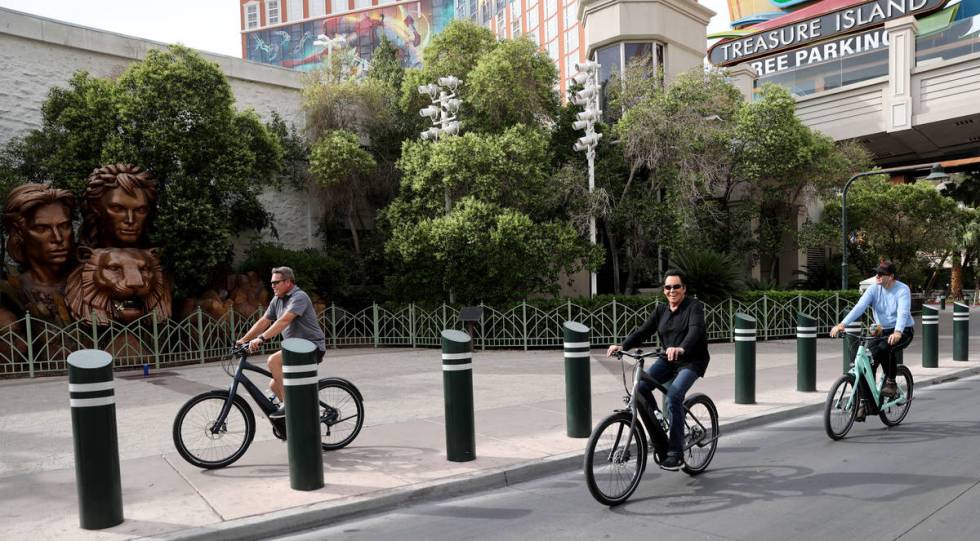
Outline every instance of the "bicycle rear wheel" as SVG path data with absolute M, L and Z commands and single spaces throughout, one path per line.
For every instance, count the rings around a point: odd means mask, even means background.
M 860 393 L 854 393 L 854 376 L 850 374 L 844 374 L 832 385 L 826 401 L 824 419 L 825 430 L 830 439 L 837 440 L 843 438 L 852 427 L 856 417 L 858 403 L 861 398 Z M 855 399 L 851 399 L 853 393 Z
M 704 471 L 710 463 L 717 447 L 719 430 L 717 410 L 712 400 L 704 394 L 694 394 L 687 398 L 684 403 L 685 411 L 685 449 L 683 457 L 684 461 L 683 471 L 690 475 L 695 475 Z
M 588 489 L 595 499 L 605 505 L 614 506 L 625 502 L 636 489 L 645 469 L 647 457 L 647 440 L 642 426 L 637 419 L 630 436 L 630 427 L 632 416 L 629 412 L 618 412 L 606 418 L 597 425 L 589 439 L 584 460 L 584 468 Z
M 237 395 L 233 399 L 228 415 L 217 431 L 212 430 L 228 396 L 228 391 L 214 390 L 195 396 L 182 406 L 175 417 L 172 434 L 175 446 L 179 454 L 192 465 L 208 469 L 222 468 L 236 462 L 245 452 L 255 436 L 255 421 L 253 412 L 243 398 Z
M 335 450 L 345 447 L 357 437 L 363 425 L 363 402 L 360 394 L 351 382 L 338 378 L 325 378 L 318 382 L 321 428 L 321 445 L 323 450 Z
M 895 426 L 902 422 L 907 415 L 910 409 L 913 391 L 913 382 L 911 373 L 907 366 L 903 365 L 898 365 L 896 373 L 896 383 L 899 389 L 900 395 L 904 395 L 905 399 L 904 403 L 892 406 L 879 411 L 879 416 L 882 422 L 888 426 Z

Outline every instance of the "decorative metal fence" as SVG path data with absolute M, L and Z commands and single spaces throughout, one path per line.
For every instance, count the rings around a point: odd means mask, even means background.
M 244 334 L 262 314 L 262 309 L 248 316 L 230 312 L 218 320 L 199 310 L 182 321 L 171 320 L 159 321 L 153 313 L 126 325 L 114 322 L 107 326 L 98 326 L 95 321 L 80 321 L 62 327 L 28 316 L 0 330 L 0 377 L 20 377 L 64 373 L 67 355 L 81 348 L 103 349 L 113 355 L 117 367 L 138 367 L 146 363 L 155 368 L 206 362 L 217 359 L 226 352 L 233 341 Z M 569 319 L 590 327 L 594 344 L 618 343 L 645 320 L 657 303 L 634 307 L 615 300 L 593 310 L 570 302 L 545 310 L 527 302 L 502 310 L 484 306 L 483 321 L 473 326 L 474 348 L 560 348 L 564 342 L 560 324 Z M 360 346 L 435 347 L 440 346 L 440 331 L 449 328 L 466 330 L 458 318 L 458 307 L 444 305 L 432 310 L 413 305 L 390 310 L 376 304 L 355 312 L 333 305 L 319 315 L 320 323 L 326 334 L 328 347 Z M 750 303 L 732 299 L 705 307 L 708 340 L 713 341 L 733 340 L 734 313 L 741 312 L 756 317 L 759 339 L 791 338 L 795 336 L 796 314 L 801 310 L 818 319 L 818 333 L 826 333 L 853 306 L 854 302 L 836 296 L 820 300 L 799 296 L 786 300 L 763 297 Z M 265 347 L 271 351 L 278 348 L 277 339 Z

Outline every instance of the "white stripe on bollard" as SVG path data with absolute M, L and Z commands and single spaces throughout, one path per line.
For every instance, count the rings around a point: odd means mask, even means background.
M 737 334 L 755 334 L 756 332 L 756 328 L 746 329 L 735 328 L 734 331 Z
M 808 327 L 802 327 L 798 326 L 797 329 L 798 332 L 814 332 L 818 331 L 816 326 Z
M 284 378 L 282 383 L 286 386 L 296 386 L 303 385 L 316 384 L 319 379 L 317 375 L 312 377 L 298 378 Z
M 799 338 L 814 338 L 818 337 L 816 333 L 797 333 L 796 337 Z
M 452 365 L 442 364 L 443 371 L 455 371 L 470 370 L 472 367 L 472 363 L 467 363 L 465 364 L 458 364 Z
M 114 381 L 104 381 L 106 382 L 88 383 L 69 383 L 69 392 L 91 392 L 109 390 L 114 389 Z
M 465 353 L 442 353 L 442 360 L 456 360 L 469 359 L 472 357 L 472 353 L 467 352 Z
M 564 348 L 590 348 L 591 346 L 590 342 L 564 342 Z
M 564 358 L 587 358 L 591 357 L 591 351 L 579 352 L 574 352 L 564 351 Z
M 115 396 L 105 396 L 107 397 L 85 398 L 74 398 L 70 399 L 70 407 L 90 407 L 111 405 L 115 403 Z
M 317 364 L 306 364 L 304 365 L 283 365 L 282 367 L 283 373 L 292 373 L 315 372 L 319 369 Z
M 756 337 L 754 336 L 736 336 L 735 339 L 736 343 L 738 341 L 756 341 Z

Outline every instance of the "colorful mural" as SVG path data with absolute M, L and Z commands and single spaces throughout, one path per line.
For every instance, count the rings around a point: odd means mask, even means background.
M 347 40 L 349 50 L 353 51 L 365 66 L 384 35 L 401 51 L 402 66 L 415 67 L 421 65 L 423 47 L 452 20 L 454 13 L 452 0 L 420 0 L 343 14 L 318 20 L 246 33 L 246 59 L 303 71 L 310 71 L 317 68 L 328 53 L 327 48 L 313 44 L 321 34 L 331 38 L 342 36 Z

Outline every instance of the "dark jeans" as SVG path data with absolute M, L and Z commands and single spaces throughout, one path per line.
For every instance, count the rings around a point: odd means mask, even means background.
M 906 348 L 911 342 L 914 336 L 914 332 L 912 327 L 907 327 L 902 333 L 902 337 L 894 346 L 890 346 L 887 341 L 887 337 L 894 332 L 894 329 L 883 329 L 882 333 L 885 338 L 869 343 L 868 348 L 876 364 L 879 364 L 884 367 L 886 378 L 894 380 L 896 376 L 897 365 L 895 356 L 895 352 Z
M 699 376 L 692 368 L 688 367 L 679 368 L 677 364 L 659 358 L 655 363 L 646 368 L 646 372 L 655 380 L 661 383 L 665 383 L 673 378 L 666 397 L 670 415 L 669 452 L 679 455 L 683 452 L 684 434 L 684 419 L 685 415 L 683 404 L 687 392 Z M 639 384 L 639 391 L 645 395 L 654 389 L 647 383 L 642 380 Z

